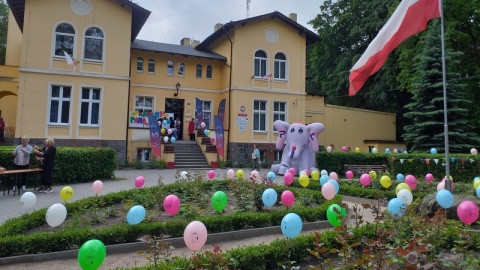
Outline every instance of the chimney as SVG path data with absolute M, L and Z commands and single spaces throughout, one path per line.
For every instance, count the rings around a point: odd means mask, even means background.
M 217 23 L 214 27 L 214 32 L 215 32 L 219 29 L 223 27 L 223 24 L 219 23 Z
M 191 44 L 190 38 L 184 38 L 180 41 L 180 45 L 188 46 L 192 45 Z
M 289 16 L 290 19 L 296 22 L 297 22 L 297 14 L 295 13 L 290 13 Z
M 199 40 L 192 40 L 191 45 L 192 47 L 196 47 L 200 42 Z

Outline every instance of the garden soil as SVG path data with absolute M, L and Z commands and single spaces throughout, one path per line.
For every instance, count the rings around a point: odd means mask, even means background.
M 99 270 L 112 269 L 119 267 L 127 267 L 142 266 L 150 263 L 147 258 L 148 254 L 140 253 L 136 249 L 129 253 L 108 254 Z M 61 260 L 54 260 L 31 263 L 23 263 L 7 265 L 2 265 L 0 269 L 5 270 L 35 269 L 38 270 L 54 270 L 77 269 L 81 269 L 76 259 L 65 259 Z M 284 238 L 284 236 L 280 234 L 276 235 L 269 235 L 262 237 L 257 237 L 249 238 L 237 241 L 229 241 L 216 243 L 222 251 L 226 251 L 230 249 L 252 245 L 257 245 L 263 243 L 267 244 L 279 238 Z M 353 214 L 353 206 L 355 205 L 361 208 L 361 204 L 368 204 L 377 203 L 370 200 L 346 196 L 344 196 L 344 201 L 348 206 L 346 223 L 353 226 L 356 222 L 349 217 Z M 179 248 L 172 250 L 171 256 L 190 256 L 194 253 L 187 248 L 186 248 Z M 372 222 L 376 215 L 369 209 L 365 209 L 364 211 L 360 210 L 364 221 Z M 211 245 L 207 245 L 200 251 L 213 251 L 213 246 Z M 314 231 L 304 231 L 301 233 L 306 234 L 311 233 Z

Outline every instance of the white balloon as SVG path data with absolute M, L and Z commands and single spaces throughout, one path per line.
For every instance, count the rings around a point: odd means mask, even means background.
M 406 205 L 410 205 L 411 204 L 413 200 L 413 196 L 411 192 L 407 189 L 401 189 L 397 194 L 397 198 L 401 199 Z
M 372 151 L 372 153 L 378 153 L 378 149 L 376 148 L 374 148 L 370 151 Z
M 25 209 L 30 209 L 35 205 L 37 200 L 36 195 L 32 192 L 26 192 L 21 196 L 20 201 L 22 205 Z
M 60 203 L 56 203 L 49 207 L 46 213 L 46 220 L 48 224 L 52 227 L 56 227 L 63 223 L 66 218 L 67 214 L 67 210 L 65 206 L 64 205 Z
M 181 179 L 187 179 L 188 172 L 184 171 L 182 171 L 180 177 L 181 175 Z
M 301 171 L 300 174 L 301 175 L 305 174 L 306 176 L 306 172 L 305 171 Z
M 322 170 L 321 173 L 321 175 L 328 175 L 328 172 L 326 170 Z
M 164 140 L 165 143 L 167 143 L 169 139 L 166 135 L 163 140 Z

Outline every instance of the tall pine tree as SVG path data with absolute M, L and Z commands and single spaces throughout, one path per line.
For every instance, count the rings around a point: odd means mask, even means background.
M 435 20 L 422 36 L 420 41 L 417 45 L 419 50 L 413 60 L 414 82 L 411 91 L 413 95 L 412 102 L 404 107 L 410 111 L 404 115 L 412 121 L 405 128 L 404 139 L 412 151 L 421 152 L 435 148 L 442 153 L 445 149 L 444 130 L 444 109 L 441 44 L 439 20 Z M 465 85 L 460 81 L 459 67 L 460 52 L 455 52 L 447 45 L 445 49 L 447 88 L 447 107 L 449 135 L 449 151 L 453 153 L 467 152 L 471 148 L 479 145 L 480 140 L 473 131 L 473 127 L 469 122 L 467 105 L 471 102 L 464 97 Z

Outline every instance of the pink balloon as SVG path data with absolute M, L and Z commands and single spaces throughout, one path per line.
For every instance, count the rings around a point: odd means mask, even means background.
M 145 180 L 143 176 L 138 176 L 135 180 L 135 186 L 138 188 L 142 187 L 145 184 Z
M 168 129 L 167 132 L 169 135 L 172 134 L 172 129 Z
M 428 173 L 425 177 L 425 178 L 427 182 L 427 183 L 431 183 L 432 182 L 434 178 L 432 174 L 430 173 Z
M 471 224 L 477 220 L 479 215 L 479 210 L 477 204 L 471 201 L 465 201 L 461 203 L 460 203 L 457 208 L 457 213 L 461 221 L 466 224 Z
M 255 180 L 255 181 L 259 179 L 259 172 L 255 170 L 253 171 L 251 171 L 250 175 L 250 179 Z
M 395 148 L 394 151 L 394 153 L 398 153 L 399 152 L 398 149 Z
M 347 152 L 348 150 L 349 149 L 345 146 L 342 146 L 342 150 L 341 148 L 342 152 Z
M 307 176 L 310 176 L 310 171 L 307 169 L 304 170 Z
M 172 195 L 172 194 L 165 197 L 163 204 L 164 209 L 169 215 L 173 216 L 179 211 L 180 207 L 180 200 L 176 195 Z
M 214 170 L 210 170 L 208 173 L 208 175 L 209 179 L 213 179 L 215 176 L 215 171 Z
M 233 169 L 230 169 L 227 171 L 227 175 L 228 179 L 232 179 L 234 177 L 235 173 Z
M 327 146 L 326 150 L 327 148 L 327 152 L 330 152 L 334 149 L 330 146 Z
M 362 174 L 360 178 L 360 183 L 364 186 L 366 186 L 370 184 L 371 182 L 371 178 L 369 174 Z
M 291 206 L 294 202 L 294 195 L 291 191 L 287 190 L 282 193 L 281 198 L 282 203 L 286 206 Z
M 211 137 L 210 140 L 210 141 L 212 144 L 215 140 L 215 138 Z
M 99 193 L 103 190 L 103 182 L 99 180 L 97 180 L 93 182 L 92 187 L 93 192 L 98 194 Z
M 296 169 L 292 167 L 292 168 L 289 169 L 289 171 L 293 176 L 296 175 Z
M 287 184 L 287 186 L 291 185 L 293 181 L 293 177 L 292 173 L 288 172 L 286 172 L 283 177 L 283 179 L 286 186 Z
M 184 241 L 186 245 L 189 249 L 193 251 L 197 251 L 203 247 L 206 242 L 207 238 L 207 230 L 205 226 L 202 222 L 198 221 L 194 221 L 190 223 L 189 223 L 185 229 L 184 232 Z
M 477 149 L 474 148 L 473 147 L 470 151 L 472 155 L 477 155 L 478 153 Z
M 405 176 L 404 182 L 410 187 L 412 191 L 415 190 L 418 183 L 418 182 L 414 176 L 412 175 L 409 175 Z
M 349 179 L 353 179 L 354 175 L 355 174 L 351 171 L 348 171 L 345 173 L 347 178 Z
M 453 181 L 449 182 L 451 183 L 451 190 L 455 189 L 454 188 L 454 182 Z M 442 189 L 445 189 L 446 183 L 445 184 L 446 179 L 444 179 L 446 178 L 442 179 L 441 184 L 443 181 L 444 185 L 444 188 Z
M 329 178 L 334 180 L 338 181 L 338 177 L 337 173 L 333 172 L 332 171 L 329 175 Z
M 445 189 L 445 182 L 440 182 L 437 186 L 437 191 L 439 191 Z
M 203 122 L 200 124 L 201 128 L 205 128 L 206 126 L 207 125 Z
M 328 182 L 323 185 L 322 186 L 321 190 L 322 194 L 326 200 L 330 200 L 333 199 L 336 194 L 336 189 L 334 185 Z

